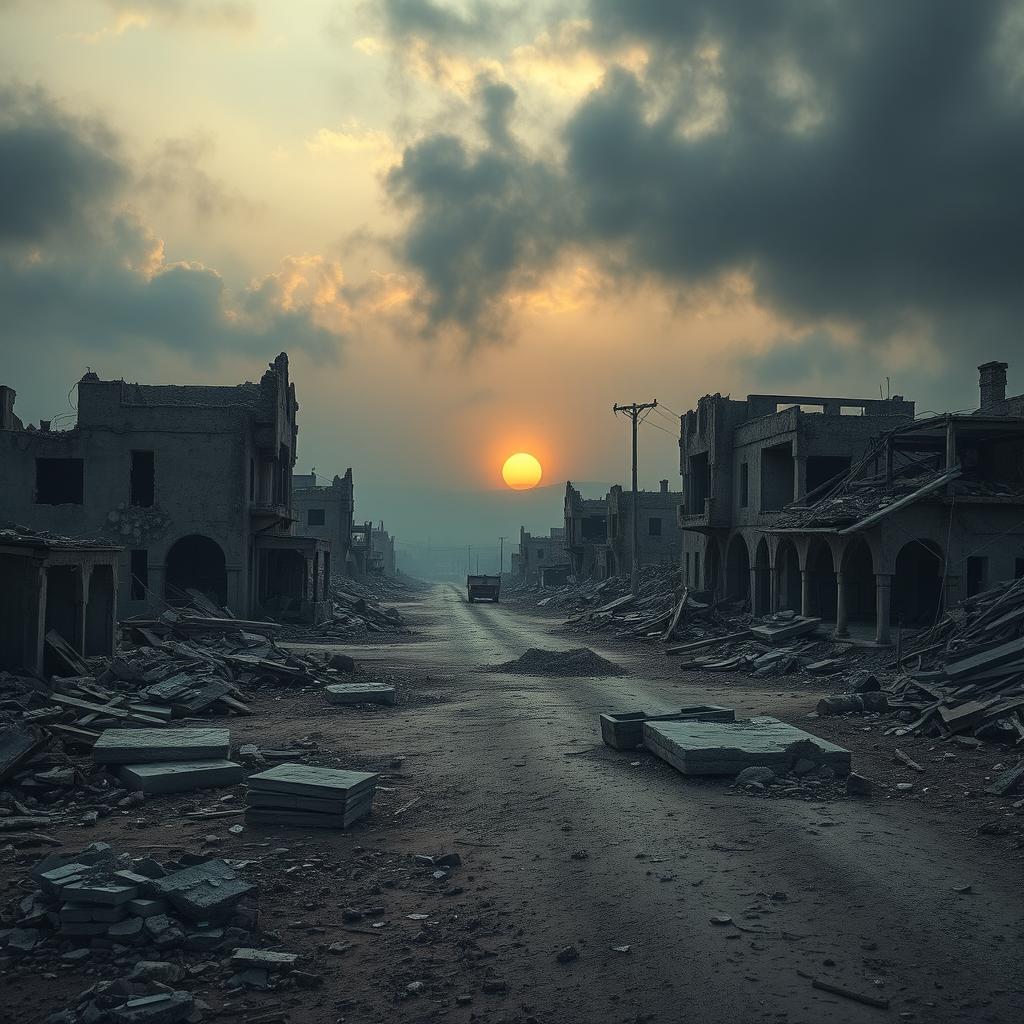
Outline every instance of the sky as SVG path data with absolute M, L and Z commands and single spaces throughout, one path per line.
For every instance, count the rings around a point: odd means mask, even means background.
M 629 425 L 611 406 L 657 398 L 663 407 L 641 429 L 640 484 L 679 483 L 676 417 L 705 393 L 779 392 L 871 397 L 888 388 L 931 410 L 974 408 L 978 362 L 1009 361 L 1011 394 L 1024 391 L 1024 1 L 822 0 L 364 0 L 0 0 L 0 381 L 16 388 L 22 419 L 72 418 L 73 385 L 84 372 L 148 383 L 229 383 L 257 379 L 278 351 L 288 351 L 300 405 L 299 470 L 328 476 L 354 468 L 358 515 L 384 521 L 404 544 L 461 544 L 559 524 L 563 481 L 628 482 Z M 543 462 L 543 489 L 525 496 L 503 489 L 501 462 L 521 449 Z

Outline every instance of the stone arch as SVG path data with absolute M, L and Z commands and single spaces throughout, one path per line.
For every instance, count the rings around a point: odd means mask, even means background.
M 750 564 L 749 553 L 745 538 L 739 533 L 735 533 L 731 539 L 727 550 L 726 579 L 725 597 L 729 600 L 736 600 L 747 601 L 750 596 Z
M 945 561 L 942 549 L 935 541 L 915 537 L 901 548 L 896 557 L 892 599 L 892 621 L 913 628 L 926 627 L 935 623 L 943 607 L 943 582 Z
M 837 605 L 836 575 L 832 549 L 828 543 L 820 537 L 814 537 L 810 542 L 807 553 L 807 565 L 810 606 L 810 614 L 828 621 L 834 621 L 836 617 Z
M 166 557 L 165 596 L 170 603 L 181 602 L 187 599 L 187 589 L 197 589 L 219 605 L 225 605 L 227 601 L 227 576 L 225 555 L 219 544 L 207 536 L 193 534 L 178 539 L 169 550 Z
M 779 575 L 778 592 L 779 610 L 792 610 L 798 613 L 802 612 L 801 576 L 799 555 L 795 544 L 791 538 L 784 538 L 776 549 L 775 568 Z

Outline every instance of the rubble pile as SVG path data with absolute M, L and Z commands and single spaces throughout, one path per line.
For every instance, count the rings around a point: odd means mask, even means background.
M 577 648 L 566 651 L 553 651 L 536 648 L 531 648 L 518 658 L 492 667 L 490 671 L 517 674 L 563 677 L 584 677 L 615 676 L 624 674 L 624 670 L 616 664 L 602 657 L 588 648 Z
M 337 577 L 332 580 L 331 591 L 333 614 L 330 620 L 315 625 L 293 624 L 282 625 L 278 635 L 291 641 L 344 642 L 366 641 L 380 635 L 390 636 L 409 633 L 404 616 L 394 607 L 380 607 L 379 598 L 409 597 L 409 592 L 397 589 L 397 583 L 379 584 L 372 587 L 351 577 Z M 392 577 L 379 577 L 383 580 L 393 581 Z
M 1002 584 L 970 598 L 942 619 L 935 627 L 916 638 L 913 648 L 901 658 L 903 673 L 888 695 L 889 708 L 897 713 L 908 731 L 936 737 L 959 736 L 977 740 L 1017 744 L 1024 740 L 1024 578 Z

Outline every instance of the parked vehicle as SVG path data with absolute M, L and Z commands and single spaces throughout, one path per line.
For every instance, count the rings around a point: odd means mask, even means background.
M 467 594 L 468 602 L 472 603 L 477 600 L 489 600 L 495 603 L 499 602 L 500 585 L 501 579 L 500 575 L 492 575 L 472 574 L 467 576 Z

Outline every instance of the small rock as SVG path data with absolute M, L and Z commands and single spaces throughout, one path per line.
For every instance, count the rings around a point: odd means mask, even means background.
M 579 957 L 579 951 L 573 946 L 569 945 L 561 949 L 556 955 L 556 960 L 560 963 L 566 964 L 576 961 Z
M 766 766 L 752 766 L 744 769 L 736 776 L 734 783 L 737 787 L 742 787 L 752 783 L 758 783 L 763 785 L 772 781 L 776 778 L 775 772 L 770 768 Z
M 733 919 L 729 915 L 722 913 L 712 915 L 709 919 L 711 923 L 720 926 L 731 924 Z
M 973 891 L 971 884 L 965 884 L 959 885 L 953 887 L 955 892 L 959 894 L 971 894 Z
M 871 781 L 865 777 L 851 771 L 846 778 L 846 792 L 848 796 L 855 797 L 871 797 L 873 787 Z

